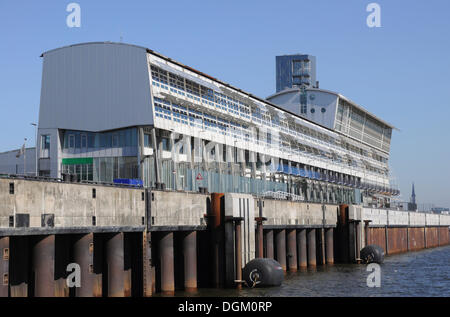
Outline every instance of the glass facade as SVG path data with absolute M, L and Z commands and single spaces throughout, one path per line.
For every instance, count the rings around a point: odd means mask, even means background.
M 166 189 L 190 191 L 198 191 L 200 186 L 207 188 L 209 192 L 225 192 L 244 193 L 258 195 L 280 192 L 285 193 L 290 193 L 300 197 L 305 201 L 331 203 L 354 203 L 360 199 L 360 193 L 358 189 L 348 188 L 322 184 L 310 183 L 306 178 L 315 179 L 319 179 L 324 176 L 316 172 L 293 168 L 293 172 L 298 173 L 297 177 L 289 177 L 287 173 L 287 166 L 280 165 L 274 169 L 280 173 L 277 177 L 260 177 L 256 178 L 239 175 L 240 168 L 239 164 L 234 164 L 234 168 L 236 172 L 233 173 L 230 168 L 220 168 L 219 163 L 214 163 L 209 168 L 205 168 L 202 164 L 197 164 L 192 169 L 190 163 L 177 163 L 171 160 L 163 160 L 160 169 L 160 181 L 165 184 Z M 154 187 L 156 181 L 154 156 L 144 159 L 144 186 Z M 336 185 L 339 180 L 336 177 Z
M 136 127 L 112 131 L 96 133 L 94 132 L 74 131 L 68 130 L 63 131 L 62 140 L 62 149 L 63 155 L 61 172 L 64 173 L 77 174 L 78 179 L 82 181 L 88 181 L 113 183 L 115 179 L 124 178 L 137 179 L 139 176 L 139 169 L 137 155 L 133 156 L 119 155 L 107 156 L 100 150 L 121 150 L 132 149 L 128 152 L 137 152 L 138 139 Z M 147 146 L 152 144 L 147 137 Z
M 99 157 L 95 158 L 62 159 L 62 173 L 76 174 L 78 179 L 82 181 L 91 181 L 98 182 L 113 183 L 115 179 L 119 179 L 123 178 L 130 179 L 136 179 L 139 177 L 137 157 Z
M 188 87 L 196 87 L 195 91 L 199 93 L 198 100 L 207 106 L 204 111 L 184 105 L 180 105 L 172 101 L 154 96 L 155 117 L 169 121 L 175 124 L 180 124 L 233 137 L 236 140 L 241 140 L 278 149 L 293 155 L 302 155 L 314 160 L 321 160 L 341 164 L 345 164 L 352 169 L 382 177 L 386 176 L 386 169 L 373 167 L 368 168 L 358 159 L 352 156 L 353 155 L 362 156 L 361 150 L 347 144 L 340 139 L 298 123 L 294 120 L 285 116 L 279 111 L 271 111 L 256 104 L 252 105 L 250 101 L 228 96 L 232 92 L 221 93 L 187 80 L 185 86 L 180 84 L 176 85 L 168 80 L 173 74 L 156 66 L 151 65 L 152 73 L 152 85 L 157 89 L 161 89 L 177 95 L 186 97 L 193 100 L 197 97 L 189 93 Z M 301 95 L 302 111 L 306 113 L 306 90 Z M 207 107 L 215 109 L 214 115 Z M 349 150 L 353 151 L 350 156 Z M 231 115 L 237 119 L 230 118 Z M 346 152 L 345 156 L 342 152 Z
M 138 140 L 136 128 L 125 129 L 107 132 L 101 132 L 97 133 L 93 132 L 75 131 L 67 130 L 63 131 L 62 144 L 62 150 L 71 149 L 79 149 L 83 150 L 92 149 L 127 147 L 136 147 Z
M 385 169 L 368 168 L 362 162 L 362 156 L 367 154 L 341 135 L 326 131 L 264 102 L 220 85 L 204 84 L 187 72 L 185 77 L 176 69 L 172 71 L 158 61 L 150 61 L 152 80 L 151 84 L 154 104 L 155 127 L 162 132 L 157 141 L 166 152 L 159 163 L 159 181 L 169 189 L 180 190 L 196 190 L 199 186 L 208 188 L 209 192 L 243 192 L 257 194 L 280 191 L 302 196 L 311 201 L 344 202 L 351 203 L 360 199 L 360 188 L 388 194 L 393 192 L 388 183 Z M 206 137 L 212 141 L 202 140 L 205 147 L 212 142 L 235 142 L 233 163 L 217 162 L 217 156 L 214 164 L 226 164 L 220 168 L 211 167 L 209 163 L 196 165 L 191 157 L 180 163 L 167 158 L 173 141 L 166 142 L 167 135 L 175 134 L 177 139 L 180 135 L 192 137 L 197 134 L 201 136 L 201 132 L 213 132 Z M 260 154 L 271 156 L 272 150 L 280 151 L 283 155 L 283 163 L 271 163 L 269 168 L 259 161 L 250 162 L 249 157 L 256 154 L 246 150 L 235 148 L 238 140 L 248 141 L 248 144 L 261 146 L 256 151 L 268 151 Z M 290 59 L 289 66 L 291 71 L 307 77 L 306 72 L 314 70 L 314 59 L 306 57 L 301 61 Z M 155 186 L 155 166 L 154 157 L 150 157 L 145 160 L 144 183 L 148 186 Z M 238 163 L 236 151 L 242 151 L 243 163 Z M 232 137 L 219 141 L 214 140 L 214 135 Z M 298 163 L 306 158 L 309 164 Z M 303 97 L 306 112 L 306 92 Z M 362 173 L 365 181 L 371 184 L 362 183 Z M 219 151 L 224 144 L 217 144 Z M 354 176 L 356 170 L 361 176 Z M 304 159 L 295 162 L 300 156 Z
M 380 123 L 352 105 L 344 100 L 339 99 L 335 125 L 335 129 L 356 139 L 364 142 L 383 151 L 389 152 L 390 148 L 390 143 L 392 131 L 392 128 L 389 127 Z

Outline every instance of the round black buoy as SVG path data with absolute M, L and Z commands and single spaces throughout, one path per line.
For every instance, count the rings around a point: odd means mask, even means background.
M 246 282 L 249 287 L 257 287 L 280 286 L 284 279 L 284 273 L 280 263 L 272 259 L 266 258 L 256 258 L 247 263 L 243 270 L 243 278 Z
M 376 263 L 380 264 L 383 263 L 384 259 L 384 251 L 380 246 L 376 245 L 368 245 L 361 250 L 360 255 L 362 261 L 367 264 L 372 263 Z

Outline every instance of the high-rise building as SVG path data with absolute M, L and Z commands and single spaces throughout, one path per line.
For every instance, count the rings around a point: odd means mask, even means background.
M 276 92 L 279 92 L 287 88 L 298 87 L 305 85 L 309 87 L 317 87 L 316 78 L 316 60 L 315 56 L 302 54 L 295 54 L 293 55 L 284 55 L 276 57 Z

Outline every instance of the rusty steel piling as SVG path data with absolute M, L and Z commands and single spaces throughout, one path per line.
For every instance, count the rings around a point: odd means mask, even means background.
M 224 272 L 225 265 L 224 252 L 225 248 L 224 244 L 225 234 L 224 229 L 225 221 L 224 210 L 225 198 L 223 193 L 213 193 L 211 196 L 211 206 L 208 225 L 210 230 L 211 236 L 212 263 L 213 283 L 214 287 L 223 287 L 225 279 Z
M 9 279 L 10 297 L 26 297 L 33 294 L 29 294 L 30 284 L 30 272 L 31 266 L 30 262 L 31 258 L 30 253 L 30 238 L 27 236 L 15 236 L 10 238 L 9 265 Z
M 241 222 L 244 218 L 235 218 L 235 258 L 236 256 L 235 261 L 236 287 L 239 289 L 243 288 L 242 287 L 241 280 L 242 282 L 242 251 L 241 230 Z
M 0 297 L 8 297 L 9 293 L 9 268 L 10 246 L 10 238 L 8 237 L 0 237 L 0 273 L 1 274 L 0 279 L 1 277 L 0 284 Z
M 256 234 L 256 257 L 259 258 L 263 258 L 264 256 L 264 246 L 263 227 L 263 221 L 266 219 L 262 217 L 256 217 L 255 220 L 257 225 Z
M 152 258 L 152 233 L 147 231 L 143 232 L 142 241 L 142 262 L 143 260 L 142 267 L 143 270 L 142 275 L 143 279 L 142 283 L 143 289 L 142 288 L 143 297 L 151 297 L 154 293 L 155 284 L 155 280 L 154 273 L 155 275 L 155 270 Z

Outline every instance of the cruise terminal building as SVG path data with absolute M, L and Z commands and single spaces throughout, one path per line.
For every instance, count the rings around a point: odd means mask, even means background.
M 97 42 L 71 45 L 42 53 L 43 68 L 38 130 L 37 158 L 39 175 L 58 178 L 67 173 L 76 174 L 81 182 L 100 182 L 111 183 L 125 179 L 141 180 L 144 186 L 181 191 L 197 191 L 202 187 L 211 192 L 232 192 L 271 196 L 283 195 L 295 200 L 315 202 L 361 204 L 388 208 L 391 197 L 400 194 L 390 180 L 388 162 L 393 126 L 377 117 L 349 99 L 337 93 L 319 88 L 315 80 L 315 60 L 306 55 L 293 55 L 277 65 L 277 92 L 266 99 L 262 99 L 146 48 L 122 43 Z

